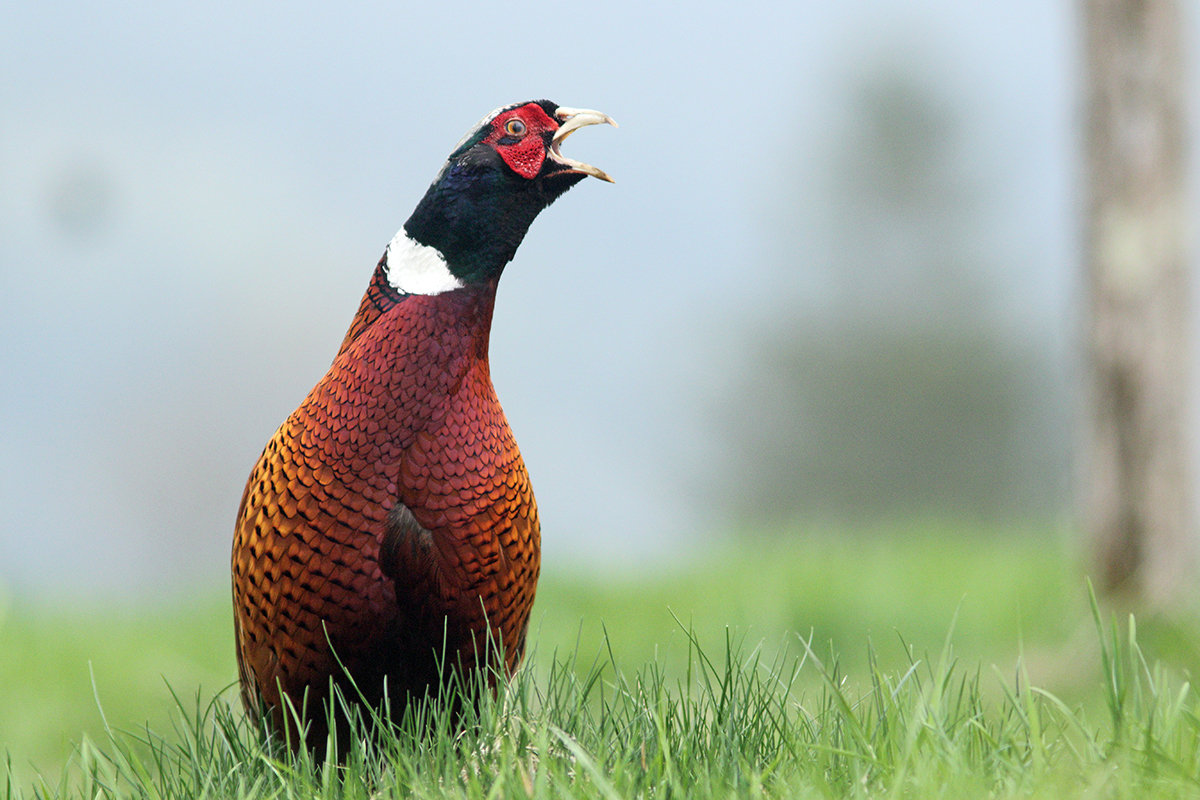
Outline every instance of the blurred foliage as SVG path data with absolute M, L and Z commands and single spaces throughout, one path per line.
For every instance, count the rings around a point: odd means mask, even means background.
M 883 663 L 891 666 L 907 662 L 906 644 L 920 653 L 938 651 L 952 625 L 958 650 L 999 663 L 1016 652 L 1022 637 L 1029 643 L 1058 643 L 1069 637 L 1085 611 L 1085 597 L 1065 537 L 1046 529 L 1002 528 L 930 522 L 857 528 L 757 529 L 713 545 L 703 560 L 652 577 L 563 573 L 552 568 L 539 590 L 533 625 L 537 646 L 573 649 L 578 641 L 582 653 L 600 645 L 603 627 L 619 650 L 618 658 L 636 663 L 662 657 L 664 648 L 685 645 L 681 623 L 707 641 L 722 640 L 727 629 L 769 649 L 786 637 L 811 636 L 818 650 L 834 649 L 850 671 L 865 665 L 868 639 Z M 563 624 L 579 626 L 577 640 Z
M 167 683 L 190 695 L 199 688 L 211 695 L 235 680 L 231 603 L 207 598 L 182 602 L 127 605 L 81 600 L 55 607 L 35 606 L 17 599 L 7 603 L 0 599 L 0 751 L 8 751 L 17 762 L 48 769 L 51 776 L 84 731 L 97 737 L 104 731 L 93 683 L 111 723 L 128 730 L 148 721 L 166 727 L 173 704 Z
M 862 328 L 839 331 L 808 328 L 803 333 L 789 332 L 761 347 L 754 389 L 729 415 L 737 431 L 738 471 L 732 479 L 738 505 L 754 516 L 885 516 L 937 512 L 998 519 L 1035 513 L 1053 514 L 1062 500 L 1065 443 L 1043 405 L 1062 389 L 1033 354 L 1016 353 L 985 332 L 955 332 L 915 329 L 886 333 Z
M 1005 284 L 1004 251 L 996 251 L 991 220 L 1000 179 L 988 175 L 988 155 L 963 134 L 957 110 L 933 88 L 899 68 L 870 73 L 851 95 L 855 102 L 824 166 L 825 205 L 817 210 L 782 204 L 795 219 L 779 219 L 783 273 L 808 272 L 809 296 L 786 296 L 781 312 L 749 323 L 743 374 L 725 396 L 721 427 L 731 457 L 719 479 L 728 509 L 741 518 L 776 520 L 803 518 L 880 518 L 913 513 L 999 519 L 1054 518 L 1065 502 L 1072 430 L 1068 370 L 1050 331 L 1020 316 Z M 805 248 L 802 237 L 816 236 L 819 246 Z M 807 231 L 807 218 L 815 218 L 817 231 Z

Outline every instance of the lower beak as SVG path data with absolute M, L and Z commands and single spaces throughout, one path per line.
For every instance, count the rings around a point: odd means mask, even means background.
M 563 156 L 560 150 L 561 144 L 576 130 L 591 125 L 606 123 L 617 127 L 617 123 L 610 116 L 594 110 L 559 107 L 554 114 L 562 123 L 552 137 L 549 156 L 553 161 L 567 168 L 562 171 L 590 175 L 611 183 L 613 179 L 603 171 L 595 167 Z

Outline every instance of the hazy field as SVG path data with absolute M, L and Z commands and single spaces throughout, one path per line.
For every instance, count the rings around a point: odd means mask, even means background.
M 601 680 L 612 683 L 617 672 L 632 676 L 652 663 L 672 681 L 690 666 L 688 639 L 680 623 L 691 628 L 703 649 L 724 658 L 727 640 L 746 658 L 758 647 L 769 662 L 782 647 L 803 654 L 798 636 L 812 637 L 814 651 L 829 665 L 834 652 L 847 687 L 868 686 L 875 675 L 905 673 L 913 660 L 936 663 L 950 630 L 959 673 L 976 674 L 981 697 L 999 700 L 1015 685 L 1020 652 L 1031 683 L 1055 694 L 1069 707 L 1104 711 L 1101 651 L 1082 573 L 1062 535 L 1046 531 L 988 531 L 944 525 L 913 527 L 879 534 L 822 532 L 753 538 L 713 546 L 710 557 L 650 576 L 637 569 L 625 577 L 591 574 L 551 563 L 544 568 L 531 635 L 534 684 L 545 681 L 555 655 L 574 654 L 579 670 L 610 650 L 617 667 L 606 666 Z M 92 683 L 112 728 L 135 731 L 147 726 L 168 738 L 178 717 L 171 689 L 190 702 L 199 694 L 205 702 L 234 681 L 230 612 L 225 586 L 216 586 L 210 595 L 148 609 L 124 607 L 39 608 L 10 597 L 0 610 L 0 747 L 7 751 L 18 785 L 28 786 L 39 770 L 54 782 L 83 735 L 101 743 L 106 738 Z M 1148 661 L 1165 657 L 1170 674 L 1195 671 L 1196 637 L 1188 628 L 1143 620 L 1139 636 Z M 824 677 L 810 666 L 798 676 L 797 686 L 819 689 Z M 873 671 L 868 664 L 869 650 L 878 658 Z

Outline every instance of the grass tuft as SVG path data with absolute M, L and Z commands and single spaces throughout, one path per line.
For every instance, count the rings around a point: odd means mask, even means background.
M 345 752 L 344 759 L 315 760 L 307 752 L 295 757 L 247 723 L 232 686 L 212 698 L 175 696 L 174 727 L 164 734 L 106 729 L 101 742 L 84 737 L 60 779 L 20 783 L 9 757 L 4 798 L 307 798 L 380 800 L 392 797 L 540 798 L 888 797 L 1188 797 L 1200 792 L 1200 706 L 1191 687 L 1145 657 L 1138 643 L 1136 622 L 1103 621 L 1093 597 L 1094 620 L 1100 635 L 1105 704 L 1097 718 L 1030 683 L 1022 661 L 1011 679 L 994 672 L 999 691 L 985 687 L 981 670 L 960 667 L 949 635 L 934 657 L 911 657 L 899 670 L 881 669 L 870 646 L 866 668 L 856 680 L 844 674 L 834 653 L 818 656 L 810 636 L 767 651 L 728 630 L 720 646 L 711 650 L 689 627 L 684 652 L 625 670 L 607 637 L 598 657 L 552 654 L 541 670 L 526 666 L 497 697 L 470 684 L 414 707 L 400 721 L 383 714 L 350 714 L 350 741 L 330 741 L 328 753 Z M 452 725 L 451 708 L 461 708 L 460 724 Z

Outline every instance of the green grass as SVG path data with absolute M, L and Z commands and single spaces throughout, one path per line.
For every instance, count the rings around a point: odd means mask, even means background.
M 1148 666 L 1132 625 L 1124 633 L 1114 624 L 1101 652 L 1108 717 L 1099 722 L 1021 679 L 994 704 L 985 700 L 979 672 L 960 672 L 948 644 L 934 660 L 916 659 L 901 672 L 869 666 L 862 686 L 842 678 L 836 664 L 819 661 L 810 649 L 768 661 L 729 638 L 714 652 L 693 639 L 681 664 L 651 662 L 628 674 L 605 662 L 552 661 L 545 679 L 525 669 L 498 699 L 486 699 L 460 732 L 448 728 L 437 704 L 383 736 L 352 736 L 343 765 L 292 758 L 264 744 L 225 699 L 179 705 L 178 725 L 169 734 L 109 732 L 98 746 L 86 739 L 78 753 L 78 771 L 56 782 L 41 781 L 30 795 L 97 797 L 383 798 L 388 797 L 874 797 L 1190 797 L 1200 791 L 1200 706 L 1189 687 Z M 801 690 L 801 677 L 807 670 L 820 678 L 820 689 Z M 23 797 L 20 786 L 8 784 L 9 796 Z
M 714 549 L 711 558 L 653 577 L 589 578 L 547 565 L 535 613 L 534 653 L 508 690 L 459 734 L 445 729 L 354 742 L 345 767 L 295 762 L 264 747 L 246 725 L 232 691 L 219 692 L 234 678 L 227 600 L 179 606 L 158 615 L 50 612 L 13 605 L 0 620 L 0 635 L 28 649 L 0 653 L 0 745 L 9 750 L 7 797 L 594 797 L 867 797 L 1190 797 L 1200 795 L 1200 706 L 1185 679 L 1195 664 L 1194 628 L 1151 620 L 1121 625 L 1088 606 L 1084 583 L 1062 543 L 1046 535 L 947 530 L 883 537 L 818 535 L 751 539 Z M 87 666 L 89 659 L 110 728 L 101 719 Z M 177 702 L 167 683 L 185 695 Z

